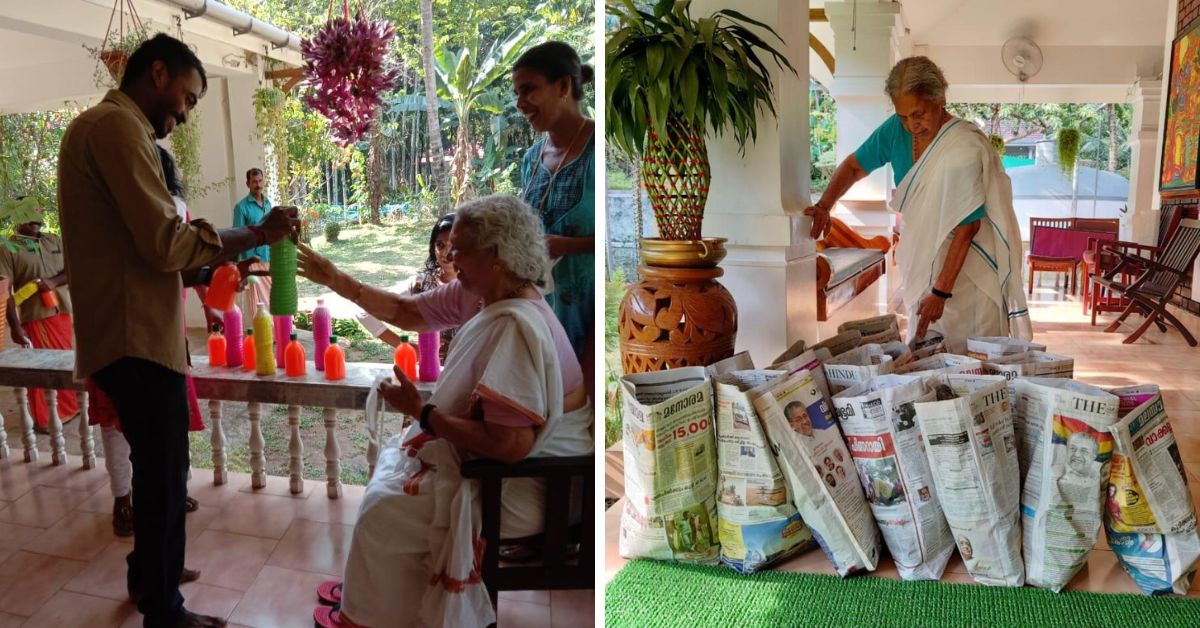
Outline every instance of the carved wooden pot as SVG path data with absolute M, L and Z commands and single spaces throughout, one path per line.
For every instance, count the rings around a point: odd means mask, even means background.
M 733 355 L 737 328 L 737 311 L 733 297 L 716 279 L 724 274 L 721 268 L 680 268 L 643 265 L 639 267 L 640 280 L 627 291 L 619 310 L 619 341 L 624 372 L 629 374 L 688 366 L 705 366 Z

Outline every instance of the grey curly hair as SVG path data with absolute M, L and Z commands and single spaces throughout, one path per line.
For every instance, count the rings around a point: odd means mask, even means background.
M 948 84 L 940 68 L 928 58 L 923 56 L 915 56 L 900 60 L 891 70 L 885 82 L 884 92 L 894 101 L 904 94 L 912 94 L 930 102 L 937 103 L 945 101 Z
M 497 255 L 507 266 L 509 271 L 519 279 L 542 285 L 550 267 L 544 232 L 541 220 L 530 206 L 520 199 L 510 195 L 499 194 L 484 197 L 467 202 L 456 208 L 456 223 L 471 228 L 479 248 L 496 247 Z

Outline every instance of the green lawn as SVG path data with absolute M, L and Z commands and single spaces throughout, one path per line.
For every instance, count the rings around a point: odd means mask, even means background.
M 367 285 L 386 287 L 402 282 L 407 283 L 423 264 L 428 252 L 428 237 L 432 224 L 431 219 L 406 219 L 383 225 L 356 225 L 343 228 L 338 241 L 329 244 L 322 235 L 313 238 L 311 245 L 314 250 L 331 260 L 339 269 L 352 275 Z M 297 285 L 300 301 L 313 301 L 330 290 L 301 278 Z

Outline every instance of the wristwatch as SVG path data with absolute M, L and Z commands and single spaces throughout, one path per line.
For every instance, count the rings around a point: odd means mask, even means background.
M 209 286 L 211 282 L 214 272 L 212 266 L 205 266 L 200 269 L 197 278 L 198 285 Z
M 432 436 L 436 436 L 434 431 L 429 422 L 430 414 L 437 406 L 431 403 L 426 403 L 420 412 L 419 421 L 419 427 L 423 432 Z

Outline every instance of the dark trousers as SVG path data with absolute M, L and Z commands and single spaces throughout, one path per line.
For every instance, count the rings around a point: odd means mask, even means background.
M 133 475 L 134 548 L 127 558 L 128 568 L 127 583 L 130 591 L 143 594 L 138 606 L 146 627 L 172 625 L 183 614 L 183 598 L 179 591 L 179 582 L 184 564 L 186 535 L 185 520 L 185 500 L 187 492 L 189 411 L 185 376 L 150 361 L 126 357 L 94 373 L 93 380 L 110 397 L 120 419 L 123 433 L 130 446 Z

